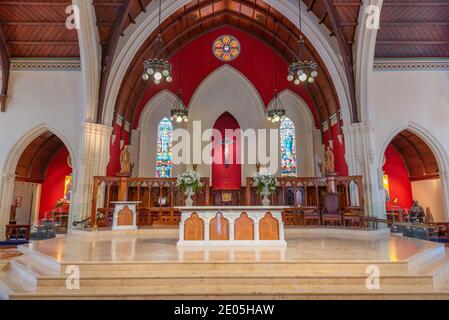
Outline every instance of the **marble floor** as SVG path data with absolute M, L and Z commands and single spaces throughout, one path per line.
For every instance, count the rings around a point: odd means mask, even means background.
M 87 236 L 80 234 L 70 235 L 50 240 L 33 242 L 27 245 L 29 249 L 52 258 L 61 263 L 80 262 L 127 262 L 131 263 L 144 262 L 163 262 L 242 261 L 249 262 L 262 261 L 266 262 L 277 261 L 289 262 L 304 261 L 357 261 L 374 261 L 395 262 L 406 261 L 412 257 L 428 249 L 435 248 L 442 245 L 436 243 L 401 237 L 387 235 L 378 239 L 363 239 L 363 237 L 336 237 L 324 229 L 321 233 L 313 234 L 303 234 L 291 229 L 286 230 L 287 249 L 265 248 L 254 249 L 246 248 L 218 248 L 181 250 L 176 247 L 178 236 L 176 228 L 171 230 L 148 231 L 134 234 L 130 233 L 113 235 L 108 233 Z

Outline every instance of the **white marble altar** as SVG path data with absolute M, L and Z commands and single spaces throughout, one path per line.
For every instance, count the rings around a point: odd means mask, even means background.
M 138 229 L 137 224 L 137 205 L 141 203 L 142 202 L 128 201 L 118 201 L 114 202 L 110 202 L 115 205 L 113 216 L 113 221 L 112 230 L 136 230 Z M 132 213 L 132 222 L 128 224 L 120 224 L 119 221 L 119 215 L 122 214 L 123 210 L 126 210 L 127 207 Z
M 251 246 L 255 247 L 278 246 L 284 247 L 287 246 L 284 235 L 284 225 L 282 219 L 282 210 L 286 207 L 276 206 L 237 206 L 221 207 L 206 206 L 202 207 L 180 207 L 181 214 L 178 247 L 189 246 Z M 226 221 L 216 223 L 212 226 L 218 230 L 211 230 L 211 222 L 219 213 Z M 211 235 L 217 235 L 217 232 L 223 236 L 221 239 L 211 239 Z M 238 220 L 243 217 L 245 221 L 239 223 Z

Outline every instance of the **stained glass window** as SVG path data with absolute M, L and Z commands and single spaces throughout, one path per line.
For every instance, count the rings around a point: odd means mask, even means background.
M 156 176 L 160 178 L 167 178 L 171 177 L 172 161 L 172 148 L 173 130 L 173 126 L 168 118 L 163 118 L 159 124 L 158 129 L 157 143 Z
M 281 123 L 280 127 L 281 143 L 281 172 L 282 176 L 296 176 L 297 172 L 296 153 L 295 127 L 293 123 L 289 118 L 285 118 Z
M 219 60 L 227 62 L 231 61 L 235 59 L 239 56 L 240 52 L 240 44 L 238 40 L 234 37 L 229 35 L 221 36 L 214 41 L 213 48 L 213 53 Z

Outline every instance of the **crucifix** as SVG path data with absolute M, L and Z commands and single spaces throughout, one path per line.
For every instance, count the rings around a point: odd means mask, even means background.
M 229 137 L 226 137 L 219 143 L 223 145 L 224 145 L 224 155 L 225 167 L 228 168 L 229 166 L 230 161 L 229 160 L 230 150 L 229 146 L 235 143 L 234 142 L 234 141 L 227 138 Z

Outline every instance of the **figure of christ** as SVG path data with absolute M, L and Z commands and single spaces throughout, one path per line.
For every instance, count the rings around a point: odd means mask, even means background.
M 233 145 L 235 142 L 227 137 L 220 142 L 224 147 L 224 157 L 225 167 L 228 168 L 230 163 L 230 145 Z

